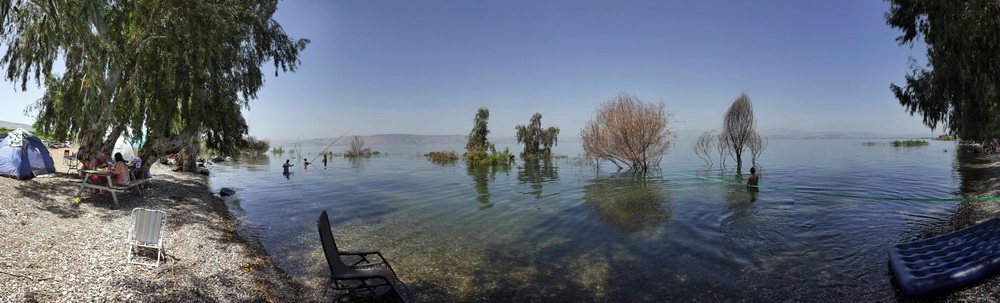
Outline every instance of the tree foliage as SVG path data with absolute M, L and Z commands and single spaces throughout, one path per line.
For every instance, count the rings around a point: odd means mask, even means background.
M 658 166 L 663 155 L 668 152 L 674 135 L 669 126 L 672 122 L 672 115 L 666 113 L 662 102 L 655 104 L 645 103 L 637 97 L 623 92 L 615 98 L 604 103 L 598 108 L 592 120 L 588 121 L 580 133 L 584 150 L 591 156 L 597 159 L 610 161 L 620 169 L 624 166 L 633 171 L 646 171 L 651 167 Z
M 29 1 L 1 0 L 0 5 L 0 40 L 7 49 L 0 63 L 6 66 L 6 80 L 19 82 L 23 90 L 30 79 L 45 87 L 45 95 L 27 111 L 37 111 L 36 129 L 59 136 L 80 138 L 82 159 L 109 152 L 118 136 L 124 134 L 134 137 L 149 136 L 141 155 L 146 158 L 177 152 L 187 156 L 185 163 L 192 168 L 199 141 L 204 140 L 208 147 L 224 153 L 232 153 L 245 144 L 247 126 L 241 112 L 264 84 L 263 64 L 271 60 L 276 73 L 294 71 L 299 63 L 298 55 L 309 41 L 305 39 L 292 40 L 272 17 L 277 7 L 277 0 L 231 0 L 213 1 L 191 0 L 145 0 L 125 1 L 73 0 Z M 57 59 L 65 63 L 65 71 L 58 75 L 52 72 Z
M 489 110 L 484 107 L 480 107 L 474 119 L 474 125 L 467 139 L 466 152 L 464 156 L 468 164 L 473 165 L 509 165 L 513 157 L 509 152 L 509 149 L 505 148 L 503 152 L 497 152 L 494 145 L 488 141 L 487 136 L 490 132 L 488 129 Z
M 246 153 L 252 155 L 261 155 L 267 152 L 270 147 L 270 141 L 266 139 L 259 139 L 253 136 L 249 136 L 245 139 L 247 143 L 242 150 Z
M 473 127 L 470 133 L 467 137 L 467 144 L 465 148 L 467 151 L 480 150 L 485 150 L 491 145 L 488 141 L 487 136 L 489 133 L 488 127 L 489 111 L 486 107 L 479 108 L 475 117 Z
M 541 126 L 541 122 L 542 115 L 539 113 L 535 113 L 530 120 L 528 125 L 518 125 L 515 127 L 517 131 L 516 136 L 517 142 L 525 145 L 524 149 L 521 154 L 521 157 L 547 157 L 551 155 L 551 147 L 557 144 L 557 137 L 560 129 L 556 127 L 550 127 L 544 130 Z
M 983 141 L 1000 137 L 1000 42 L 1000 2 L 993 0 L 889 0 L 891 7 L 889 12 L 885 15 L 888 25 L 903 32 L 896 40 L 899 44 L 912 46 L 915 40 L 922 37 L 927 47 L 927 68 L 921 67 L 911 58 L 911 72 L 907 74 L 905 87 L 891 84 L 890 88 L 900 103 L 911 115 L 918 114 L 923 117 L 923 122 L 933 130 L 940 126 L 963 139 Z

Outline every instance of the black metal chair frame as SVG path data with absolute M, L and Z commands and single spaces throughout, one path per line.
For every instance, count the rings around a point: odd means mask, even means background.
M 398 280 L 395 272 L 381 253 L 377 250 L 342 251 L 338 249 L 331 230 L 327 212 L 324 210 L 319 217 L 317 224 L 326 259 L 331 271 L 331 289 L 338 291 L 347 291 L 333 300 L 337 302 L 349 295 L 364 297 L 371 296 L 377 301 L 381 302 L 380 296 L 389 294 L 391 289 L 404 303 L 408 300 L 400 288 L 405 288 L 405 284 Z M 343 256 L 358 256 L 361 260 L 349 265 L 341 258 Z M 379 260 L 369 260 L 369 256 L 377 255 Z M 384 290 L 380 295 L 380 288 Z M 382 269 L 388 269 L 388 273 Z

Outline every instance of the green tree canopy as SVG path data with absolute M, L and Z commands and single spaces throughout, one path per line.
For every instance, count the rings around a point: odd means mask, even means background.
M 489 110 L 485 107 L 480 107 L 474 119 L 474 125 L 467 138 L 466 151 L 472 151 L 476 150 L 485 151 L 490 145 L 487 139 L 489 132 L 487 125 L 489 117 Z
M 526 156 L 543 157 L 551 156 L 551 147 L 557 143 L 557 137 L 560 129 L 556 127 L 550 127 L 544 130 L 541 126 L 540 121 L 543 116 L 539 113 L 535 113 L 530 120 L 528 125 L 516 125 L 516 136 L 517 142 L 525 144 L 525 147 L 521 154 L 522 158 Z
M 0 42 L 8 47 L 0 63 L 6 66 L 6 80 L 19 82 L 23 90 L 30 79 L 45 87 L 45 95 L 27 111 L 37 111 L 36 129 L 60 137 L 79 137 L 82 158 L 108 152 L 120 134 L 149 137 L 142 153 L 144 158 L 186 150 L 192 167 L 199 140 L 203 139 L 209 148 L 225 153 L 234 152 L 246 144 L 247 126 L 240 109 L 247 108 L 265 82 L 261 65 L 271 60 L 277 72 L 294 71 L 299 63 L 298 55 L 309 41 L 305 39 L 292 40 L 272 17 L 277 7 L 277 0 L 228 0 L 214 1 L 192 0 L 134 0 L 130 1 L 66 0 L 34 1 L 0 0 Z M 66 71 L 58 75 L 53 72 L 53 64 L 62 60 Z
M 911 115 L 920 114 L 925 124 L 933 129 L 940 125 L 950 133 L 966 139 L 983 141 L 1000 137 L 1000 2 L 993 0 L 889 0 L 891 7 L 886 16 L 887 24 L 904 32 L 896 40 L 901 45 L 913 45 L 914 40 L 922 37 L 927 47 L 927 68 L 918 66 L 911 57 L 911 72 L 906 77 L 906 85 L 901 87 L 893 83 L 890 88 L 901 103 Z

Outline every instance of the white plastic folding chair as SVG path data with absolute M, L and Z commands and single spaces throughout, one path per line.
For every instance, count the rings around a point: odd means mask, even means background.
M 135 208 L 132 212 L 134 223 L 133 227 L 130 231 L 128 239 L 129 248 L 128 259 L 129 263 L 151 266 L 159 266 L 163 255 L 163 240 L 165 232 L 166 218 L 166 213 L 162 211 L 140 208 Z M 155 263 L 146 263 L 132 260 L 133 252 L 138 247 L 145 247 L 157 250 L 157 259 Z

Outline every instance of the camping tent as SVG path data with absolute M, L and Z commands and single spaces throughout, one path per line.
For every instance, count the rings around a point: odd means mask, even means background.
M 55 171 L 54 163 L 47 149 L 39 138 L 27 131 L 19 128 L 0 137 L 0 175 L 20 179 L 29 179 L 37 176 L 56 172 Z
M 122 153 L 123 158 L 126 162 L 130 162 L 137 154 L 135 149 L 128 139 L 124 135 L 120 135 L 118 139 L 113 150 L 110 155 L 109 159 L 113 161 L 113 157 L 115 153 Z

